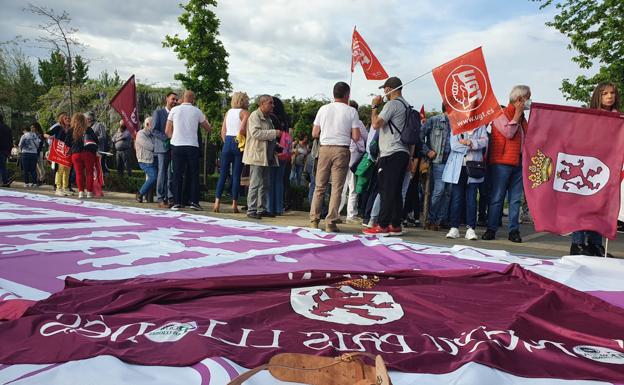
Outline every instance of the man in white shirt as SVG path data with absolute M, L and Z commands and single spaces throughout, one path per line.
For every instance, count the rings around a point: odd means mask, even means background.
M 312 132 L 312 136 L 319 139 L 320 147 L 315 180 L 316 184 L 310 210 L 311 227 L 317 228 L 320 221 L 323 199 L 331 175 L 332 187 L 328 211 L 325 221 L 325 230 L 329 232 L 339 232 L 336 224 L 340 218 L 338 211 L 342 192 L 349 167 L 350 154 L 349 147 L 352 141 L 357 142 L 360 138 L 359 119 L 357 111 L 348 104 L 350 93 L 350 86 L 343 82 L 339 82 L 334 85 L 333 93 L 335 101 L 320 108 L 315 119 Z
M 195 96 L 192 91 L 188 90 L 184 92 L 182 104 L 172 108 L 167 118 L 166 135 L 171 138 L 172 158 L 174 166 L 174 170 L 173 174 L 174 178 L 173 192 L 174 204 L 171 208 L 173 210 L 178 210 L 182 208 L 183 175 L 186 170 L 187 175 L 185 177 L 189 179 L 189 185 L 190 207 L 197 211 L 203 210 L 199 204 L 199 143 L 197 129 L 199 125 L 209 133 L 211 127 L 201 110 L 194 106 Z

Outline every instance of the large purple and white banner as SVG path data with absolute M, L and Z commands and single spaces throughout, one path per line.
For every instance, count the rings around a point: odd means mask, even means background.
M 604 300 L 620 308 L 624 307 L 624 262 L 619 260 L 578 257 L 566 257 L 556 260 L 543 260 L 513 256 L 503 251 L 490 251 L 461 246 L 442 248 L 403 242 L 398 239 L 379 239 L 343 234 L 329 234 L 316 230 L 273 226 L 178 213 L 123 207 L 106 204 L 25 194 L 0 189 L 0 306 L 18 300 L 42 300 L 63 289 L 65 278 L 70 276 L 80 280 L 124 280 L 138 277 L 165 279 L 215 277 L 269 274 L 283 274 L 287 279 L 312 282 L 314 275 L 310 270 L 368 272 L 410 270 L 449 271 L 454 270 L 481 270 L 502 273 L 513 263 L 540 275 Z M 191 366 L 181 367 L 131 365 L 107 354 L 74 361 L 39 364 L 0 364 L 0 384 L 107 384 L 114 383 L 151 384 L 224 384 L 243 370 L 230 356 L 211 354 Z M 546 378 L 543 370 L 535 370 L 535 375 L 503 371 L 481 361 L 469 359 L 446 371 L 434 370 L 415 373 L 392 371 L 394 384 L 567 384 L 566 376 Z M 603 384 L 624 383 L 616 377 L 619 372 L 624 373 L 624 364 L 608 364 L 612 373 L 606 381 L 575 379 L 574 384 Z M 609 353 L 614 360 L 624 354 L 623 335 L 610 336 Z M 465 350 L 466 335 L 457 335 L 457 345 L 449 334 L 438 341 L 440 347 L 456 346 L 459 352 Z M 592 361 L 563 345 L 564 349 L 554 348 L 558 352 L 568 351 L 577 356 L 563 355 L 586 366 Z M 247 382 L 251 384 L 280 384 L 266 372 Z M 72 316 L 66 315 L 54 321 L 71 325 Z M 526 344 L 534 351 L 541 346 L 537 340 Z M 582 353 L 599 357 L 601 353 L 581 349 Z M 226 334 L 219 336 L 229 342 L 237 338 Z M 585 332 L 591 335 L 592 326 L 599 330 L 600 325 L 589 325 Z M 472 334 L 490 335 L 488 330 Z M 541 365 L 538 360 L 526 367 Z M 616 316 L 614 330 L 621 321 Z

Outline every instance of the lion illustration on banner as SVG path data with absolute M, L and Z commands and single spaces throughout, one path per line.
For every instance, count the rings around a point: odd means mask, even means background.
M 604 188 L 609 181 L 610 171 L 608 167 L 600 160 L 595 157 L 562 153 L 558 153 L 555 176 L 553 187 L 556 191 L 564 192 L 587 196 L 595 194 Z
M 404 313 L 400 304 L 396 303 L 390 293 L 378 291 L 361 291 L 345 285 L 339 287 L 321 286 L 291 289 L 291 305 L 295 312 L 308 318 L 342 324 L 370 325 L 387 323 L 395 321 L 403 317 Z

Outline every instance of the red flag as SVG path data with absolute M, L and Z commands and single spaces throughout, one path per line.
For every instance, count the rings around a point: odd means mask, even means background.
M 491 122 L 503 112 L 493 92 L 490 82 L 481 47 L 478 48 L 433 69 L 433 76 L 444 101 L 447 105 L 448 116 L 451 124 L 453 135 L 468 131 Z
M 71 158 L 69 154 L 69 148 L 64 142 L 57 139 L 53 137 L 49 150 L 48 159 L 50 162 L 54 162 L 67 167 L 72 167 L 72 163 Z
M 365 75 L 368 80 L 382 80 L 388 78 L 388 75 L 381 64 L 372 52 L 367 44 L 358 32 L 354 29 L 352 37 L 352 55 L 351 72 L 354 72 L 355 65 L 358 63 L 361 65 Z
M 124 124 L 134 137 L 140 128 L 139 125 L 138 112 L 137 105 L 138 107 L 136 91 L 135 77 L 133 74 L 111 100 L 110 104 L 122 117 Z
M 420 113 L 421 123 L 424 124 L 426 120 L 426 115 L 425 111 L 424 104 L 421 106 Z
M 624 120 L 619 114 L 581 108 L 537 103 L 533 103 L 523 151 L 524 189 L 530 211 L 533 216 L 536 230 L 564 234 L 579 230 L 591 230 L 613 239 L 616 233 L 616 222 L 620 206 L 620 175 L 624 158 Z

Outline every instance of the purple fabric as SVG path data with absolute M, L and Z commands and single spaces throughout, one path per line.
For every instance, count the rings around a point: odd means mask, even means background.
M 621 379 L 624 353 L 618 343 L 624 323 L 624 310 L 511 264 L 503 273 L 472 269 L 462 270 L 407 271 L 375 275 L 352 274 L 350 278 L 332 271 L 314 271 L 308 276 L 304 273 L 175 280 L 78 281 L 68 278 L 66 289 L 36 304 L 20 319 L 0 324 L 0 364 L 55 363 L 104 355 L 112 355 L 133 364 L 186 366 L 195 364 L 206 357 L 226 357 L 245 367 L 254 367 L 266 362 L 275 354 L 285 352 L 331 355 L 347 351 L 366 351 L 382 355 L 391 369 L 421 373 L 449 373 L 469 362 L 475 362 L 523 377 L 610 381 Z M 224 361 L 218 358 L 231 377 L 237 372 Z

